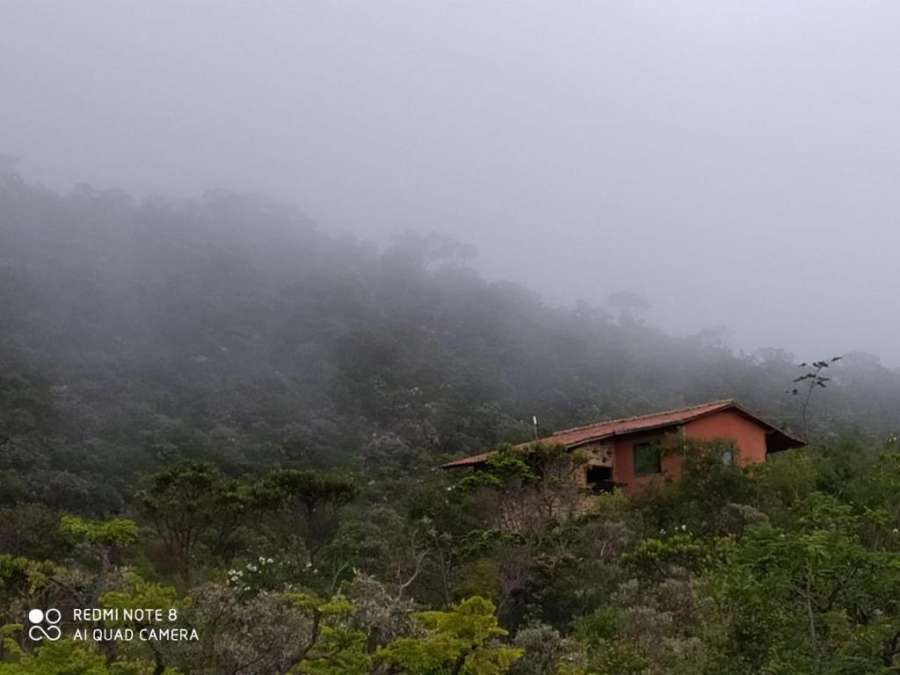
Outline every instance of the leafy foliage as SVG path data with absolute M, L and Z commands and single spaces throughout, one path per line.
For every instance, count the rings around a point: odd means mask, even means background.
M 422 675 L 434 673 L 475 673 L 487 675 L 504 672 L 521 653 L 518 649 L 495 644 L 495 639 L 506 635 L 506 631 L 497 626 L 493 604 L 488 600 L 474 596 L 445 612 L 437 611 L 421 612 L 414 617 L 424 632 L 423 637 L 411 638 L 399 638 L 379 653 L 380 658 L 389 663 L 399 666 L 403 671 Z
M 675 339 L 641 321 L 645 300 L 627 293 L 609 298 L 617 318 L 582 303 L 573 309 L 549 306 L 525 289 L 485 280 L 463 266 L 466 247 L 435 237 L 402 237 L 384 250 L 319 232 L 300 213 L 261 198 L 216 191 L 192 201 L 144 200 L 82 186 L 63 196 L 0 174 L 0 624 L 0 673 L 425 673 L 614 674 L 889 673 L 900 669 L 900 455 L 897 444 L 900 374 L 860 352 L 802 365 L 779 349 L 739 355 L 700 336 Z M 785 428 L 805 430 L 813 445 L 749 468 L 726 462 L 728 447 L 718 442 L 686 449 L 680 482 L 657 485 L 638 496 L 580 494 L 570 479 L 584 457 L 533 441 L 532 416 L 538 414 L 543 431 L 726 396 L 735 397 Z M 54 606 L 64 613 L 90 607 L 177 609 L 180 625 L 198 631 L 199 641 L 95 644 L 70 640 L 38 645 L 27 638 L 27 609 Z M 450 476 L 435 467 L 455 456 L 499 448 L 481 472 Z M 103 620 L 102 628 L 140 628 L 139 622 Z

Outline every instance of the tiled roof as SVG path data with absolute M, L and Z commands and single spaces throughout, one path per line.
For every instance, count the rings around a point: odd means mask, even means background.
M 792 437 L 743 408 L 732 399 L 726 399 L 687 407 L 625 418 L 610 420 L 559 431 L 550 436 L 533 441 L 548 444 L 559 444 L 572 448 L 591 442 L 617 436 L 679 425 L 703 416 L 729 409 L 735 409 L 760 424 L 784 436 L 793 445 L 803 445 L 802 441 Z M 483 462 L 494 452 L 488 452 L 467 457 L 442 465 L 442 469 L 475 465 Z
M 467 466 L 479 464 L 485 461 L 497 451 L 491 451 L 470 456 L 441 465 L 441 468 L 449 468 Z
M 721 400 L 688 407 L 630 417 L 611 420 L 559 431 L 548 437 L 541 439 L 541 442 L 551 444 L 562 444 L 568 447 L 573 447 L 590 441 L 617 435 L 642 431 L 684 423 L 701 416 L 722 410 L 735 405 L 734 400 Z

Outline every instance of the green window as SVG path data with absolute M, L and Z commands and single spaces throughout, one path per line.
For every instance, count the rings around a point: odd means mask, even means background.
M 645 442 L 633 444 L 634 458 L 634 470 L 636 475 L 647 475 L 661 473 L 661 456 L 660 447 L 658 442 Z

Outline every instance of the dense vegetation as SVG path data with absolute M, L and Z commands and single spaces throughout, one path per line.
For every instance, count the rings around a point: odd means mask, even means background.
M 895 446 L 900 375 L 866 354 L 847 354 L 829 365 L 804 412 L 804 369 L 782 350 L 737 355 L 708 334 L 676 339 L 646 325 L 625 307 L 550 307 L 521 287 L 486 281 L 465 266 L 467 247 L 436 237 L 401 236 L 386 250 L 320 232 L 300 214 L 260 197 L 217 192 L 194 201 L 145 200 L 83 187 L 62 195 L 0 175 L 0 598 L 0 673 L 368 673 L 884 673 L 900 671 L 900 457 Z M 530 438 L 532 414 L 546 431 L 599 419 L 731 396 L 798 433 L 808 424 L 812 445 L 749 471 L 726 465 L 704 449 L 691 449 L 685 480 L 630 501 L 618 494 L 596 497 L 590 511 L 577 519 L 542 517 L 518 532 L 497 529 L 491 505 L 527 490 L 553 489 L 539 457 L 510 455 L 482 482 L 434 470 L 444 459 Z M 176 609 L 180 625 L 198 630 L 198 642 L 30 642 L 23 621 L 30 607 Z M 84 627 L 140 631 L 141 625 L 99 618 Z

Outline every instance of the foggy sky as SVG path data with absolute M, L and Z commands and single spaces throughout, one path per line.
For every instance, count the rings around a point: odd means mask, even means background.
M 376 241 L 404 229 L 444 232 L 478 247 L 478 265 L 488 277 L 518 280 L 567 305 L 579 297 L 598 305 L 609 292 L 626 289 L 646 295 L 654 308 L 650 319 L 679 335 L 727 324 L 735 348 L 786 347 L 805 360 L 860 349 L 877 353 L 890 365 L 900 365 L 899 257 L 900 247 L 900 49 L 897 38 L 900 4 L 893 2 L 525 2 L 424 0 L 339 2 L 165 2 L 0 0 L 0 153 L 22 155 L 24 176 L 63 190 L 80 181 L 137 192 L 193 195 L 213 186 L 265 192 L 297 204 L 328 230 L 349 230 Z

